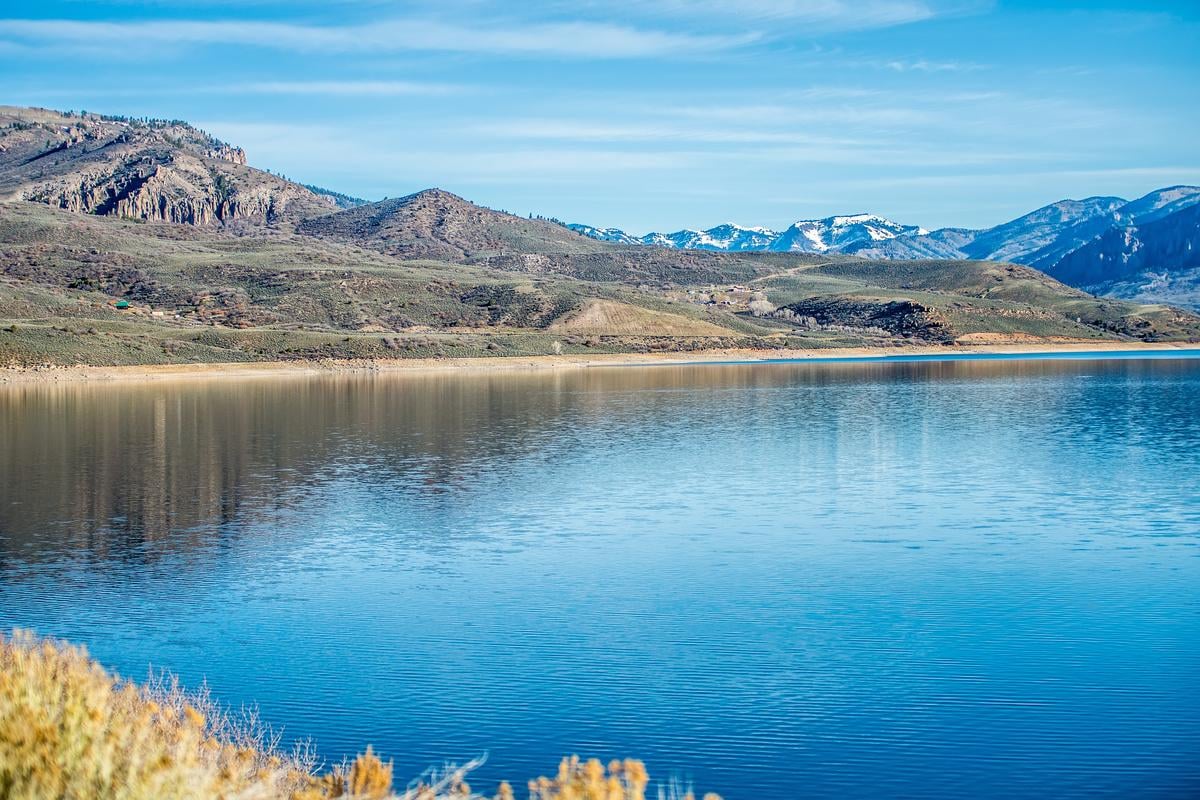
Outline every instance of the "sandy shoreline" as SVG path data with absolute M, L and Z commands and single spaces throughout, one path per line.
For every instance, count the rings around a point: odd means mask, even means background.
M 344 360 L 212 363 L 120 366 L 49 366 L 0 368 L 0 384 L 93 381 L 137 381 L 187 379 L 252 378 L 342 374 L 459 372 L 464 373 L 573 369 L 622 366 L 673 366 L 785 360 L 824 360 L 854 358 L 892 358 L 906 356 L 1025 355 L 1079 354 L 1109 352 L 1150 352 L 1198 350 L 1198 345 L 1189 343 L 1075 342 L 1064 343 L 928 346 L 881 348 L 842 348 L 818 350 L 709 350 L 685 353 L 614 354 L 442 359 Z

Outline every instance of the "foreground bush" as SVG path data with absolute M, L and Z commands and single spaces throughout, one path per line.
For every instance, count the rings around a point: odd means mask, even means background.
M 205 692 L 187 693 L 172 678 L 158 679 L 140 687 L 110 675 L 79 648 L 17 632 L 11 637 L 0 636 L 0 800 L 326 800 L 334 797 L 349 800 L 484 800 L 465 780 L 474 763 L 432 772 L 402 791 L 393 789 L 392 767 L 368 749 L 355 760 L 319 775 L 310 749 L 280 752 L 278 739 L 251 714 L 232 717 Z M 530 800 L 645 800 L 649 777 L 639 760 L 613 761 L 606 768 L 597 760 L 563 759 L 556 777 L 529 781 Z M 691 793 L 673 785 L 658 789 L 657 798 L 692 800 Z M 515 800 L 513 788 L 502 782 L 495 800 Z

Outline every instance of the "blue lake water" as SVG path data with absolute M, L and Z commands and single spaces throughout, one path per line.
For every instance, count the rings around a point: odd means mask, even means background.
M 440 762 L 490 754 L 472 785 L 552 773 L 561 754 L 643 757 L 653 777 L 679 776 L 726 797 L 1197 797 L 1200 785 L 1200 359 L 1160 358 L 756 364 L 458 375 L 355 376 L 0 388 L 0 628 L 22 627 L 84 643 L 105 664 L 135 678 L 162 666 L 233 704 L 252 703 L 289 738 L 311 737 L 329 761 L 372 744 L 408 776 Z

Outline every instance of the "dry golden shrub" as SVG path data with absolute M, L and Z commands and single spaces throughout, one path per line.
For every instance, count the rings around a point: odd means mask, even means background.
M 318 775 L 312 750 L 301 748 L 289 754 L 278 750 L 278 739 L 252 715 L 236 720 L 204 691 L 188 693 L 171 676 L 160 676 L 142 687 L 115 678 L 89 657 L 84 649 L 18 631 L 7 637 L 0 633 L 0 800 L 331 800 L 488 800 L 472 791 L 465 778 L 481 761 L 431 771 L 401 792 L 394 791 L 392 763 L 383 763 L 370 746 L 352 762 Z M 645 800 L 650 778 L 640 760 L 612 761 L 606 769 L 598 760 L 563 759 L 555 779 L 542 778 L 529 782 L 530 800 Z M 691 792 L 671 784 L 657 792 L 659 800 L 695 800 Z M 494 800 L 516 800 L 508 782 L 500 784 Z

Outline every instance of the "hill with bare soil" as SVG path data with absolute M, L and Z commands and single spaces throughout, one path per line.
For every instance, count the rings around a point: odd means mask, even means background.
M 479 206 L 449 192 L 434 188 L 403 197 L 368 204 L 302 222 L 297 229 L 301 233 L 370 247 L 400 258 L 460 261 L 491 256 L 538 253 L 583 253 L 603 250 L 606 246 L 553 222 L 519 217 Z

